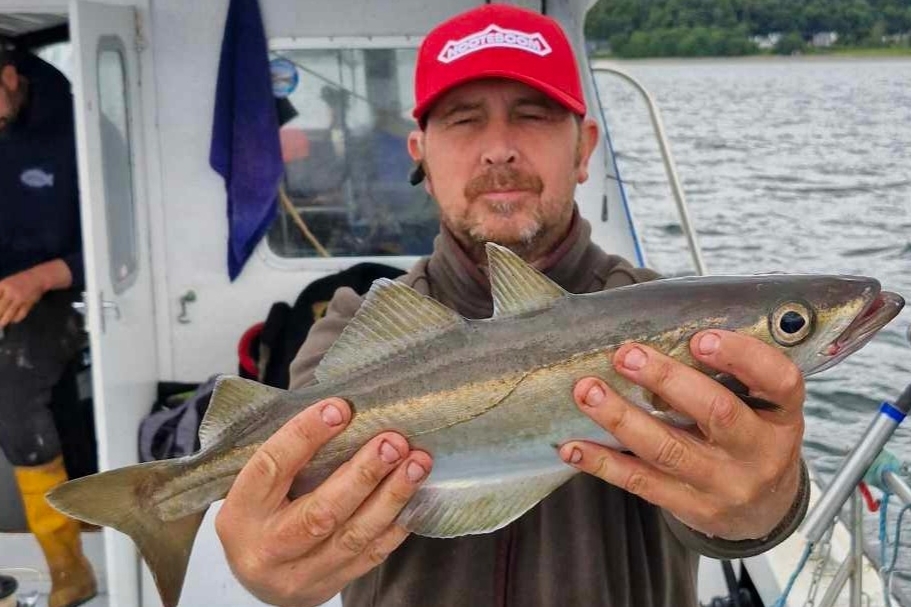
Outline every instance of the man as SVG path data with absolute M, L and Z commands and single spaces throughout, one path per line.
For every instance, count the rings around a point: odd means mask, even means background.
M 63 607 L 81 604 L 96 594 L 96 583 L 89 563 L 82 554 L 79 524 L 48 506 L 44 493 L 67 479 L 58 434 L 49 408 L 52 390 L 83 343 L 80 324 L 70 305 L 83 285 L 77 179 L 72 102 L 68 81 L 58 70 L 30 54 L 14 54 L 0 47 L 0 202 L 0 333 L 0 447 L 13 465 L 28 523 L 45 554 L 52 580 L 49 607 Z
M 411 536 L 395 523 L 396 515 L 431 471 L 432 455 L 411 449 L 403 437 L 390 432 L 380 434 L 315 491 L 290 502 L 286 496 L 293 477 L 326 441 L 341 432 L 354 413 L 344 401 L 329 398 L 306 409 L 266 442 L 239 475 L 215 522 L 234 573 L 259 599 L 279 605 L 316 605 L 342 590 L 345 605 L 606 605 L 612 607 L 695 607 L 697 554 L 731 558 L 759 553 L 784 539 L 800 522 L 808 501 L 806 470 L 801 460 L 803 382 L 795 366 L 767 345 L 733 333 L 709 331 L 695 335 L 690 346 L 697 360 L 734 374 L 755 393 L 782 406 L 781 414 L 755 413 L 721 384 L 640 344 L 627 344 L 616 353 L 612 363 L 622 374 L 698 421 L 700 433 L 688 433 L 663 424 L 621 398 L 597 377 L 580 379 L 572 394 L 579 408 L 629 447 L 631 455 L 576 440 L 559 447 L 559 457 L 582 472 L 512 524 L 492 534 L 445 539 Z M 432 30 L 421 46 L 416 67 L 414 116 L 421 128 L 409 137 L 409 150 L 422 169 L 425 187 L 439 204 L 443 224 L 432 254 L 401 280 L 471 318 L 489 317 L 493 311 L 482 253 L 485 240 L 505 244 L 571 292 L 587 292 L 652 279 L 656 275 L 608 255 L 590 241 L 590 227 L 573 205 L 574 187 L 588 178 L 587 164 L 599 137 L 596 123 L 588 119 L 574 55 L 560 27 L 549 18 L 507 5 L 486 5 L 453 18 Z M 292 367 L 292 389 L 311 381 L 316 364 L 355 313 L 361 300 L 351 290 L 338 290 L 324 319 L 315 325 Z

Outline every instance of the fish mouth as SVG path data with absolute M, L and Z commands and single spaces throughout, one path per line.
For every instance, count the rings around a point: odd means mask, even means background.
M 820 372 L 833 366 L 860 349 L 874 337 L 876 333 L 897 316 L 904 306 L 905 302 L 903 297 L 893 292 L 881 291 L 871 299 L 845 330 L 820 353 L 825 360 L 822 364 L 813 369 L 813 373 Z

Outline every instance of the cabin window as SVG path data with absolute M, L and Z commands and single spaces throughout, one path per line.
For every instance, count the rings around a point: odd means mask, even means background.
M 413 102 L 412 80 L 416 52 L 414 48 L 326 48 L 318 49 L 273 50 L 270 55 L 279 111 L 284 168 L 283 193 L 313 237 L 308 237 L 300 224 L 279 204 L 279 215 L 267 235 L 271 250 L 281 257 L 428 255 L 439 226 L 437 207 L 422 186 L 409 185 L 412 163 L 406 149 L 407 134 L 415 127 L 410 113 Z
M 129 124 L 129 102 L 127 94 L 123 46 L 118 37 L 104 37 L 99 41 L 98 64 L 98 88 L 103 178 L 107 224 L 111 281 L 115 292 L 120 293 L 127 289 L 135 280 L 138 267 L 138 261 L 131 159 L 132 153 Z

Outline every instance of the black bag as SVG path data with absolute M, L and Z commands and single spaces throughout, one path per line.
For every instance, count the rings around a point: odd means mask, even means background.
M 309 284 L 300 294 L 292 307 L 283 301 L 272 305 L 258 342 L 259 348 L 268 352 L 264 375 L 259 381 L 270 386 L 287 389 L 289 384 L 289 367 L 307 336 L 314 322 L 323 316 L 330 300 L 338 288 L 348 286 L 362 296 L 369 290 L 374 280 L 381 278 L 394 279 L 404 274 L 404 270 L 383 264 L 364 262 L 355 265 L 343 271 L 319 279 Z
M 140 422 L 138 446 L 140 462 L 145 462 L 187 456 L 199 450 L 198 429 L 207 409 L 218 376 L 214 375 L 202 384 L 193 384 L 169 382 L 158 383 L 158 396 L 151 413 Z

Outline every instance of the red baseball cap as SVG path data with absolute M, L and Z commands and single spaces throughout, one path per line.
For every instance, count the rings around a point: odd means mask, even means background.
M 431 30 L 420 46 L 415 71 L 415 106 L 411 115 L 423 126 L 426 112 L 448 90 L 463 83 L 484 78 L 505 78 L 521 82 L 539 90 L 577 114 L 585 116 L 586 108 L 578 67 L 572 47 L 560 25 L 553 19 L 533 11 L 505 4 L 486 4 L 453 17 Z

